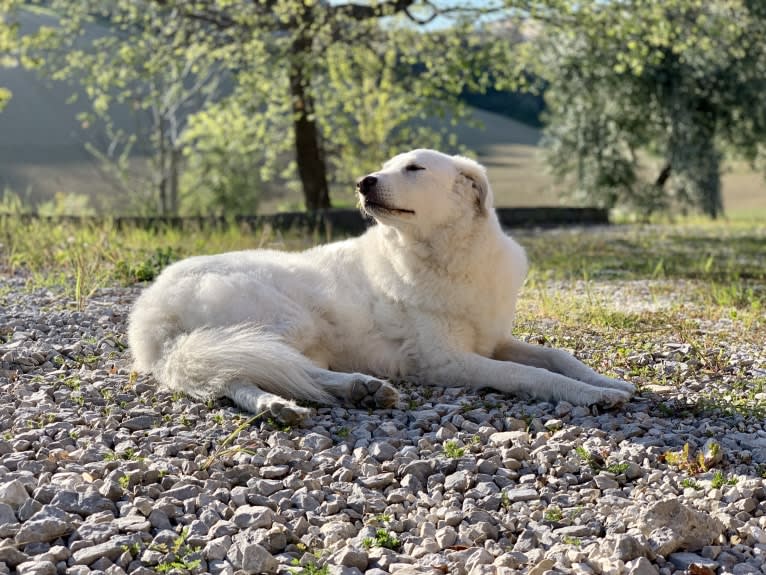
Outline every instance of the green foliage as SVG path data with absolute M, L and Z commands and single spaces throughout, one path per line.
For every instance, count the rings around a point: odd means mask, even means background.
M 563 519 L 563 514 L 561 510 L 558 506 L 552 505 L 547 508 L 544 514 L 545 521 L 556 523 Z
M 17 31 L 18 27 L 15 21 L 15 15 L 14 10 L 16 6 L 16 0 L 0 0 L 0 68 L 15 65 L 16 61 L 15 55 L 18 43 L 17 36 Z M 10 99 L 12 95 L 8 89 L 0 86 L 0 112 Z
M 719 0 L 704 3 L 697 0 L 672 0 L 662 3 L 627 0 L 617 10 L 612 3 L 590 0 L 583 2 L 564 2 L 555 9 L 540 14 L 547 32 L 539 36 L 538 50 L 530 52 L 536 70 L 548 83 L 546 98 L 549 109 L 546 132 L 551 166 L 559 177 L 573 176 L 575 196 L 604 206 L 631 205 L 647 215 L 672 205 L 694 208 L 714 217 L 721 213 L 720 166 L 723 152 L 734 151 L 754 162 L 762 152 L 766 131 L 766 41 L 766 9 L 758 2 Z
M 147 259 L 134 263 L 120 259 L 116 264 L 116 275 L 124 284 L 131 284 L 139 282 L 147 282 L 152 280 L 166 267 L 180 258 L 171 246 L 163 248 L 157 248 L 151 253 Z
M 37 213 L 42 216 L 60 216 L 64 215 L 83 216 L 91 216 L 95 215 L 95 211 L 90 204 L 90 199 L 87 195 L 75 193 L 56 192 L 53 199 L 49 200 L 38 205 L 37 209 Z
M 83 128 L 96 130 L 86 146 L 101 163 L 105 173 L 133 200 L 135 212 L 173 214 L 179 211 L 181 161 L 185 143 L 182 137 L 187 127 L 190 114 L 217 94 L 223 68 L 220 63 L 225 51 L 213 49 L 207 41 L 207 29 L 200 24 L 194 25 L 179 18 L 176 10 L 159 2 L 120 0 L 105 4 L 96 0 L 73 2 L 69 0 L 53 0 L 44 4 L 52 13 L 51 24 L 25 37 L 25 65 L 39 68 L 55 79 L 70 81 L 75 87 L 74 100 L 83 92 L 90 105 L 90 111 L 78 115 Z M 125 122 L 126 114 L 131 114 L 135 122 Z M 135 124 L 135 129 L 125 127 Z
M 447 440 L 443 445 L 444 454 L 449 458 L 455 459 L 459 458 L 463 456 L 465 452 L 465 447 L 460 447 L 456 440 Z
M 738 478 L 734 477 L 728 477 L 720 470 L 716 470 L 713 475 L 711 482 L 711 487 L 716 488 L 720 488 L 727 485 L 732 486 L 738 484 Z
M 199 567 L 201 563 L 201 559 L 199 555 L 200 548 L 190 546 L 186 543 L 189 533 L 188 528 L 184 528 L 178 536 L 173 542 L 169 549 L 162 549 L 162 551 L 167 551 L 171 554 L 172 560 L 162 562 L 157 565 L 157 572 L 164 573 L 175 570 L 191 571 Z
M 608 465 L 605 469 L 612 474 L 619 475 L 623 473 L 628 469 L 629 465 L 626 461 L 621 463 L 615 463 Z
M 702 486 L 695 479 L 688 477 L 681 480 L 681 486 L 685 488 L 690 488 L 696 491 L 701 490 Z
M 442 7 L 404 2 L 349 4 L 280 0 L 267 4 L 211 0 L 202 7 L 180 0 L 117 0 L 113 2 L 54 0 L 40 2 L 51 15 L 51 24 L 24 38 L 24 64 L 45 70 L 53 78 L 71 81 L 82 88 L 91 110 L 79 117 L 83 125 L 102 134 L 87 145 L 115 182 L 134 200 L 134 211 L 164 213 L 253 213 L 263 195 L 280 186 L 296 187 L 309 181 L 327 181 L 350 191 L 356 178 L 403 148 L 431 146 L 458 148 L 449 130 L 438 130 L 427 123 L 435 115 L 458 120 L 465 114 L 460 94 L 509 85 L 517 70 L 509 64 L 511 42 L 507 35 L 477 28 L 475 17 L 502 6 L 456 6 L 445 10 L 444 27 L 425 29 L 417 25 L 435 19 Z M 130 113 L 140 128 L 130 131 L 117 119 Z M 312 150 L 316 150 L 316 165 L 306 165 Z M 306 206 L 316 205 L 306 190 Z
M 401 546 L 401 542 L 395 534 L 384 528 L 380 528 L 376 530 L 375 537 L 368 537 L 363 540 L 362 545 L 366 548 L 377 547 L 381 547 L 389 549 L 396 550 Z

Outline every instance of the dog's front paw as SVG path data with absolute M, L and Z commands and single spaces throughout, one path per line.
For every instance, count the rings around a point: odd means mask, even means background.
M 399 393 L 390 383 L 366 376 L 360 376 L 352 382 L 350 390 L 350 400 L 355 404 L 363 407 L 380 408 L 394 408 L 398 403 L 399 397 Z

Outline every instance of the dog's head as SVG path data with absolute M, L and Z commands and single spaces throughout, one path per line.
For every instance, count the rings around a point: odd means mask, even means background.
M 426 232 L 435 227 L 449 224 L 470 214 L 471 218 L 486 218 L 492 207 L 492 194 L 484 167 L 476 162 L 461 156 L 450 156 L 433 150 L 419 149 L 398 155 L 384 164 L 381 170 L 363 177 L 357 183 L 357 191 L 362 209 L 379 222 L 394 227 L 415 227 Z

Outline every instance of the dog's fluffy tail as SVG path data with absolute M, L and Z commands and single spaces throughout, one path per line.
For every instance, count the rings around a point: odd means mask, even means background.
M 178 391 L 203 400 L 220 397 L 227 397 L 245 409 L 253 411 L 260 390 L 293 399 L 313 401 L 322 404 L 334 404 L 333 398 L 315 383 L 310 374 L 315 367 L 308 359 L 277 336 L 248 325 L 238 325 L 227 327 L 211 327 L 199 328 L 174 338 L 165 348 L 151 370 L 163 388 L 173 391 Z M 256 386 L 248 394 L 249 387 Z

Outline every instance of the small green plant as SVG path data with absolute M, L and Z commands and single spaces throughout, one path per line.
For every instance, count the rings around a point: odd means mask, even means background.
M 681 480 L 681 486 L 685 488 L 690 488 L 698 491 L 699 490 L 703 489 L 701 485 L 695 479 L 688 477 Z
M 625 462 L 620 463 L 615 463 L 611 464 L 606 467 L 606 471 L 616 475 L 619 475 L 625 472 L 629 468 L 629 463 Z
M 726 485 L 736 485 L 738 482 L 738 478 L 734 477 L 728 477 L 720 470 L 716 470 L 713 475 L 711 482 L 711 487 L 716 488 L 720 488 Z
M 562 520 L 563 516 L 562 510 L 556 506 L 549 506 L 546 510 L 544 514 L 544 520 L 551 522 L 558 522 Z
M 127 475 L 121 475 L 118 480 L 118 483 L 123 490 L 127 490 L 129 487 L 130 481 L 130 477 Z
M 138 556 L 141 550 L 141 544 L 137 542 L 130 545 L 122 545 L 121 548 L 123 551 L 128 552 L 134 557 Z
M 660 461 L 663 461 L 670 465 L 675 466 L 691 475 L 695 475 L 709 470 L 709 463 L 701 451 L 695 454 L 693 454 L 687 442 L 680 451 L 674 452 L 669 451 L 664 453 L 660 456 Z
M 337 429 L 336 434 L 339 437 L 344 439 L 350 436 L 350 430 L 346 427 L 344 426 Z
M 603 469 L 604 459 L 601 455 L 590 451 L 582 445 L 575 446 L 575 452 L 581 460 L 589 466 L 593 471 L 599 471 Z
M 576 547 L 580 547 L 581 543 L 581 539 L 578 537 L 568 536 L 564 536 L 562 540 L 564 544 L 572 545 Z
M 62 382 L 68 388 L 73 391 L 79 391 L 81 386 L 80 380 L 76 377 L 65 378 Z M 63 364 L 63 358 L 62 361 Z
M 163 573 L 176 569 L 187 571 L 193 570 L 200 566 L 202 560 L 196 557 L 192 558 L 191 555 L 198 553 L 200 548 L 187 545 L 186 542 L 190 531 L 185 527 L 174 541 L 169 550 L 175 558 L 173 561 L 169 561 L 158 564 L 157 571 Z
M 288 433 L 292 430 L 292 426 L 284 422 L 274 418 L 270 417 L 266 419 L 266 424 L 271 428 L 277 431 L 281 431 L 287 433 Z
M 362 545 L 368 549 L 372 547 L 381 547 L 393 550 L 397 550 L 401 544 L 400 540 L 396 536 L 396 535 L 383 528 L 381 528 L 376 531 L 375 537 L 368 537 L 363 540 Z
M 133 448 L 128 447 L 121 453 L 121 458 L 125 460 L 136 461 L 143 461 L 145 458 L 139 455 L 137 451 Z
M 455 459 L 463 456 L 465 452 L 465 448 L 459 446 L 455 440 L 448 440 L 443 444 L 444 454 L 449 458 Z
M 219 425 L 223 425 L 225 421 L 225 419 L 222 413 L 217 413 L 212 416 L 213 421 L 217 424 Z
M 305 565 L 301 566 L 299 559 L 295 558 L 290 562 L 295 568 L 290 571 L 292 575 L 329 575 L 329 566 L 327 565 L 320 567 L 315 562 L 310 562 Z
M 234 453 L 244 452 L 249 453 L 248 449 L 240 445 L 232 445 L 238 436 L 246 429 L 262 417 L 261 413 L 246 419 L 239 417 L 235 418 L 234 421 L 242 421 L 221 443 L 202 465 L 202 469 L 206 469 L 215 462 L 218 458 L 230 455 Z

